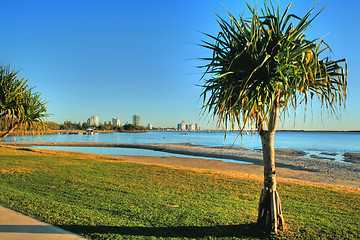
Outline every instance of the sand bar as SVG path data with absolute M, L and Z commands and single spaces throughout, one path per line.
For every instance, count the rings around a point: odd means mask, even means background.
M 112 147 L 145 149 L 187 155 L 190 157 L 158 157 L 136 156 L 110 156 L 115 160 L 148 164 L 152 164 L 175 167 L 182 167 L 200 170 L 208 170 L 240 176 L 250 176 L 258 178 L 262 178 L 263 174 L 263 168 L 262 153 L 257 151 L 250 151 L 239 148 L 194 146 L 189 144 L 135 144 L 113 143 L 78 142 L 2 142 L 1 145 L 29 146 L 60 146 L 83 147 Z M 318 184 L 322 184 L 350 188 L 360 189 L 360 164 L 353 164 L 328 161 L 298 157 L 299 153 L 294 150 L 278 150 L 276 158 L 277 174 L 279 179 Z M 238 160 L 254 163 L 252 164 L 241 164 L 228 162 L 224 162 L 216 160 L 198 159 L 191 158 L 190 156 L 196 156 L 197 158 L 206 157 L 228 159 Z

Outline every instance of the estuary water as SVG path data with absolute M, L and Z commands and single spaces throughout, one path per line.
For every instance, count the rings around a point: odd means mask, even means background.
M 39 137 L 29 136 L 7 137 L 4 141 L 31 142 L 92 142 L 115 143 L 135 143 L 139 144 L 160 143 L 189 143 L 194 145 L 198 145 L 214 147 L 223 146 L 242 146 L 250 150 L 256 150 L 261 149 L 261 140 L 258 134 L 240 136 L 236 133 L 228 132 L 224 139 L 224 132 L 192 132 L 170 131 L 151 131 L 143 133 L 97 133 L 93 135 L 71 135 L 67 134 L 49 135 L 43 135 Z M 340 132 L 277 132 L 275 135 L 275 148 L 302 150 L 306 153 L 305 158 L 316 155 L 320 158 L 331 158 L 336 161 L 343 161 L 342 154 L 346 152 L 360 152 L 360 133 Z M 114 149 L 99 149 L 101 148 L 88 149 L 82 148 L 81 151 L 86 152 L 104 154 L 133 155 L 148 155 L 149 151 L 145 151 L 136 150 L 136 153 L 130 154 L 128 153 L 135 150 Z M 68 150 L 75 150 L 73 148 Z

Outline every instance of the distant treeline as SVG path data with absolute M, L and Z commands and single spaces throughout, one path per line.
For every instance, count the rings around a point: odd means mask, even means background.
M 84 130 L 84 131 L 89 128 L 93 128 L 97 130 L 106 130 L 111 131 L 109 130 L 122 131 L 144 131 L 148 130 L 143 126 L 140 126 L 132 124 L 126 124 L 122 126 L 118 127 L 113 125 L 111 122 L 107 122 L 101 123 L 97 126 L 90 126 L 87 122 L 81 123 L 80 122 L 76 123 L 69 121 L 65 121 L 65 122 L 61 124 L 54 122 L 47 121 L 46 123 L 48 130 Z M 4 131 L 8 128 L 6 128 L 6 124 L 4 122 L 0 121 L 0 131 Z M 21 127 L 19 130 L 22 131 Z

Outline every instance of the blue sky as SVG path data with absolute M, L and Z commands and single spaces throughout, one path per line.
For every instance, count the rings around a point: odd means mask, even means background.
M 48 112 L 53 115 L 48 119 L 60 123 L 66 120 L 77 122 L 84 122 L 92 115 L 98 115 L 100 122 L 109 121 L 114 117 L 120 118 L 121 123 L 131 122 L 133 114 L 140 114 L 142 126 L 151 123 L 156 127 L 175 127 L 182 119 L 189 123 L 199 123 L 202 128 L 212 128 L 216 125 L 207 117 L 201 117 L 202 102 L 198 99 L 202 89 L 196 86 L 201 76 L 201 71 L 195 67 L 202 64 L 196 58 L 211 56 L 210 52 L 197 46 L 204 37 L 200 32 L 215 34 L 219 31 L 214 12 L 226 17 L 226 8 L 235 15 L 243 13 L 246 9 L 245 1 L 229 0 L 218 1 L 212 0 L 157 1 L 87 0 L 70 1 L 66 0 L 0 0 L 0 64 L 8 64 L 20 71 L 20 75 L 29 79 L 29 84 L 38 90 L 48 102 Z M 292 113 L 280 124 L 280 128 L 291 129 L 312 129 L 349 130 L 360 129 L 360 80 L 360 61 L 358 43 L 360 32 L 358 28 L 358 13 L 360 9 L 360 2 L 356 0 L 320 1 L 318 10 L 327 3 L 330 3 L 314 22 L 308 33 L 309 38 L 323 37 L 334 51 L 333 59 L 347 58 L 348 64 L 348 96 L 346 108 L 341 111 L 341 116 L 338 120 L 333 116 L 321 112 L 316 101 L 312 110 L 307 111 L 305 121 L 303 112 L 299 108 L 295 119 Z M 311 9 L 315 2 L 311 0 L 294 0 L 291 12 L 301 16 Z M 289 4 L 290 0 L 281 0 L 282 10 Z M 262 1 L 258 0 L 258 5 L 262 7 Z

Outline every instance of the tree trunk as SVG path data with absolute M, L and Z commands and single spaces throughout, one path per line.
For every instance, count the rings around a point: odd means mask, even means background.
M 258 218 L 257 222 L 268 230 L 272 232 L 277 233 L 278 229 L 283 230 L 285 223 L 283 218 L 281 204 L 279 196 L 277 192 L 276 185 L 275 155 L 274 138 L 277 126 L 279 112 L 279 108 L 277 108 L 272 112 L 270 113 L 270 117 L 268 126 L 268 130 L 259 129 L 259 131 L 261 138 L 263 154 L 264 166 L 264 187 L 261 193 L 260 197 L 258 213 Z
M 7 131 L 2 135 L 0 137 L 0 142 L 2 140 L 10 134 L 8 133 L 10 133 L 17 127 L 18 127 L 19 124 L 18 123 L 13 126 Z

